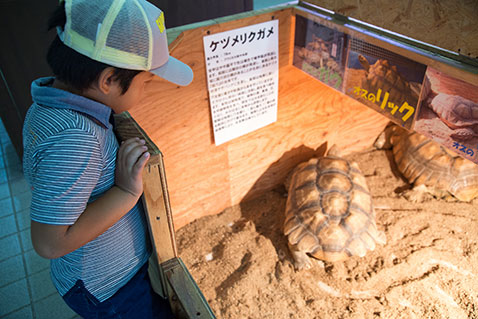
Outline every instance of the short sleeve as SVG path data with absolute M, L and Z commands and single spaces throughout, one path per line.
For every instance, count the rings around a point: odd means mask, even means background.
M 68 129 L 60 133 L 49 137 L 38 146 L 34 154 L 31 180 L 32 188 L 31 219 L 37 222 L 59 225 L 70 225 L 74 223 L 85 209 L 92 192 L 97 184 L 102 172 L 103 162 L 101 150 L 98 139 L 90 133 L 77 129 Z

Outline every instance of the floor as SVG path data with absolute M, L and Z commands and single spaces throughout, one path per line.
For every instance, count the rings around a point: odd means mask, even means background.
M 23 177 L 21 162 L 17 155 L 2 123 L 0 121 L 0 318 L 11 319 L 15 318 L 24 319 L 32 318 L 63 319 L 78 318 L 73 311 L 68 308 L 56 291 L 50 279 L 49 266 L 49 261 L 38 256 L 33 249 L 30 238 L 30 230 L 29 209 L 31 194 L 28 185 Z
M 33 249 L 30 237 L 30 228 L 29 211 L 31 196 L 30 189 L 23 176 L 21 161 L 18 157 L 2 123 L 0 120 L 0 318 L 11 319 L 27 319 L 31 318 L 62 319 L 79 318 L 73 311 L 68 308 L 56 291 L 50 279 L 49 266 L 49 261 L 38 256 Z M 260 9 L 288 2 L 284 0 L 254 0 L 254 9 Z

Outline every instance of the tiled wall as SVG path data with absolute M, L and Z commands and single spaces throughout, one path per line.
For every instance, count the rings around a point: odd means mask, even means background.
M 31 194 L 29 187 L 23 176 L 21 163 L 12 145 L 3 125 L 0 120 L 0 268 L 0 318 L 17 319 L 39 318 L 52 319 L 59 319 L 78 318 L 73 311 L 68 308 L 54 288 L 49 273 L 49 261 L 38 256 L 33 249 L 30 238 L 30 228 L 29 209 Z

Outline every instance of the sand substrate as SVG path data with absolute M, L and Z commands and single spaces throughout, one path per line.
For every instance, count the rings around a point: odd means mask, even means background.
M 295 271 L 285 238 L 282 233 L 286 196 L 284 188 L 278 188 L 257 198 L 227 209 L 219 215 L 201 218 L 181 228 L 177 233 L 179 253 L 218 318 L 272 318 L 276 319 L 289 318 L 464 318 L 478 318 L 478 199 L 470 203 L 450 202 L 429 198 L 421 203 L 410 203 L 401 193 L 410 187 L 396 170 L 388 151 L 372 149 L 347 156 L 358 163 L 367 180 L 375 204 L 378 227 L 387 235 L 387 245 L 378 247 L 363 258 L 353 257 L 345 262 L 327 263 L 316 261 L 312 270 Z

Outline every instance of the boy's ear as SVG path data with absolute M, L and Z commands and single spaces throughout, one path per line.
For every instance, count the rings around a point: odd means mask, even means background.
M 104 94 L 110 94 L 115 84 L 114 76 L 115 68 L 111 67 L 106 67 L 100 74 L 97 81 L 98 89 Z

